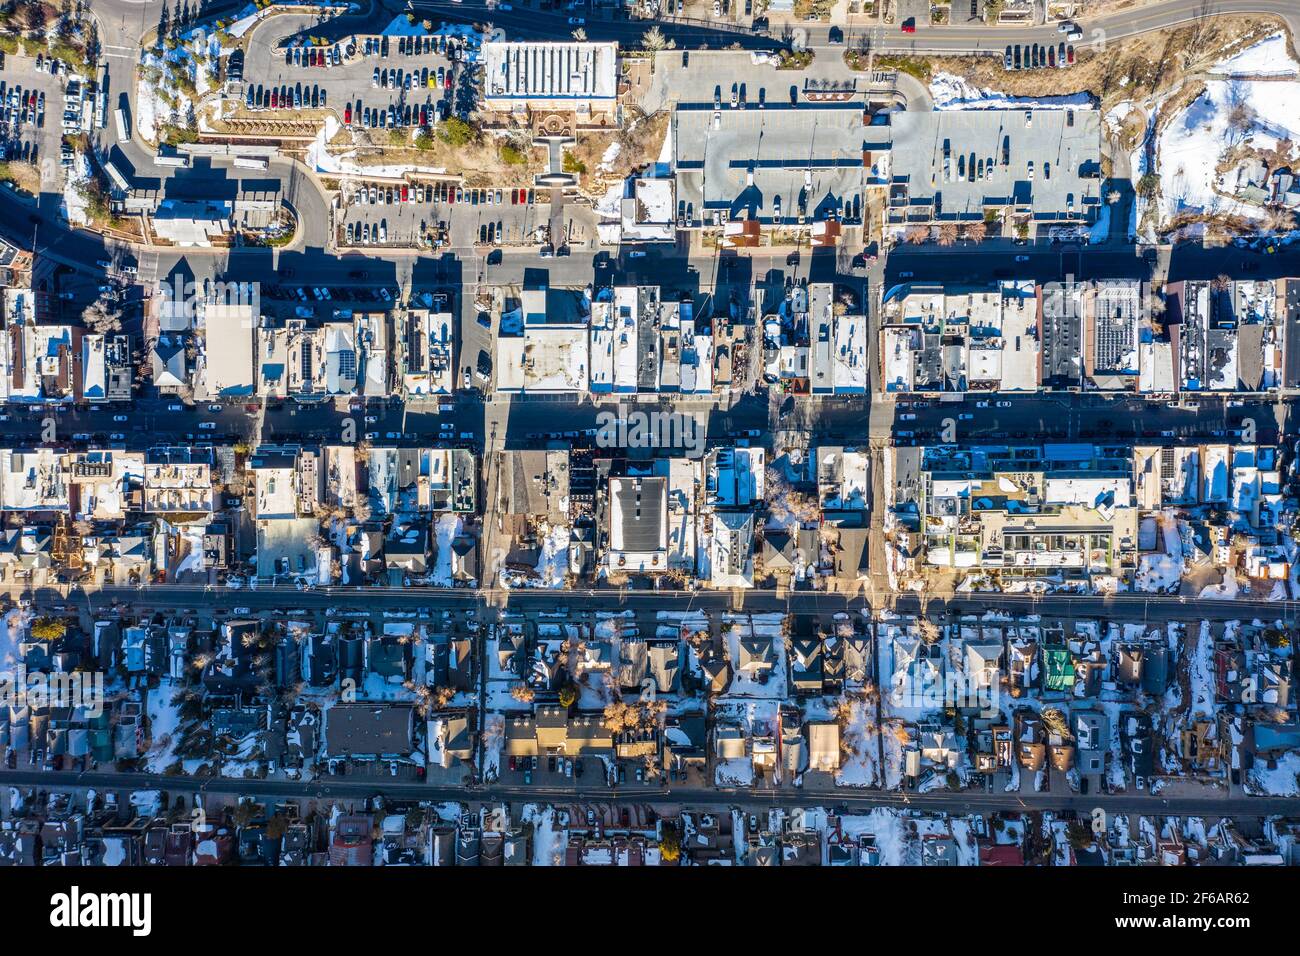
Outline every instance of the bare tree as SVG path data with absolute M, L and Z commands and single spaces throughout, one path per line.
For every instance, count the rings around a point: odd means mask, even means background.
M 930 238 L 930 230 L 928 226 L 914 225 L 908 227 L 904 235 L 905 241 L 914 245 L 920 245 L 925 243 Z
M 942 246 L 951 246 L 957 241 L 958 235 L 958 228 L 955 223 L 947 222 L 940 226 L 938 234 L 938 244 Z
M 675 41 L 666 38 L 658 26 L 652 26 L 642 37 L 641 45 L 644 50 L 655 53 L 675 47 Z
M 95 333 L 104 334 L 119 331 L 122 327 L 120 313 L 114 303 L 101 297 L 90 304 L 82 313 L 82 319 L 85 325 Z

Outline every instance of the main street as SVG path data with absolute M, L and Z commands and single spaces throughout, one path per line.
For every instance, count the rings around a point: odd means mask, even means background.
M 913 55 L 1001 54 L 1009 44 L 1056 43 L 1061 39 L 1057 24 L 1023 25 L 958 22 L 936 26 L 917 18 L 914 33 L 903 33 L 900 24 L 885 25 L 869 17 L 852 17 L 847 25 L 792 20 L 787 23 L 773 19 L 766 31 L 752 31 L 721 21 L 714 23 L 668 17 L 653 19 L 625 19 L 621 15 L 590 13 L 582 27 L 591 40 L 615 40 L 626 46 L 637 47 L 646 30 L 655 25 L 680 48 L 725 47 L 737 42 L 745 49 L 761 49 L 784 45 L 797 30 L 807 48 L 832 53 L 865 38 L 876 52 Z M 1300 10 L 1292 0 L 1167 0 L 1099 16 L 1082 16 L 1078 21 L 1086 35 L 1080 43 L 1103 44 L 1145 33 L 1177 27 L 1211 16 L 1257 14 L 1277 16 L 1287 23 L 1293 34 L 1300 25 Z M 412 0 L 412 10 L 434 17 L 466 22 L 490 21 L 513 39 L 567 37 L 574 28 L 568 21 L 570 10 L 545 11 L 523 0 L 512 4 L 512 10 L 491 9 L 486 2 L 457 2 L 453 0 Z
M 830 614 L 874 608 L 916 614 L 923 608 L 920 594 L 866 587 L 854 592 L 752 589 L 675 590 L 671 589 L 425 589 L 405 587 L 325 587 L 300 590 L 291 586 L 247 588 L 156 583 L 141 587 L 45 588 L 32 592 L 23 585 L 0 585 L 0 594 L 26 598 L 43 607 L 65 605 L 72 611 L 84 605 L 96 613 L 121 605 L 145 609 L 205 608 L 212 612 L 231 613 L 235 607 L 254 612 L 357 610 L 377 614 L 449 609 L 489 609 L 539 613 L 576 613 L 603 610 L 659 610 L 663 609 Z M 1108 595 L 995 593 L 991 592 L 928 598 L 925 609 L 931 616 L 997 613 L 1017 617 L 1036 614 L 1048 619 L 1111 618 L 1157 623 L 1196 620 L 1275 620 L 1290 624 L 1296 620 L 1297 602 L 1244 598 L 1224 600 L 1128 592 Z
M 1209 790 L 1205 795 L 1167 797 L 1143 791 L 1090 794 L 1040 792 L 936 791 L 925 793 L 840 788 L 749 790 L 722 786 L 709 788 L 577 785 L 565 787 L 501 784 L 451 786 L 341 777 L 312 781 L 208 777 L 184 779 L 164 774 L 98 772 L 47 772 L 0 769 L 0 784 L 58 790 L 91 788 L 97 791 L 157 789 L 188 799 L 217 795 L 326 800 L 365 800 L 379 793 L 391 801 L 467 802 L 478 806 L 504 802 L 543 802 L 561 806 L 574 802 L 619 805 L 630 804 L 683 807 L 803 808 L 820 805 L 840 811 L 863 811 L 878 807 L 962 814 L 1043 810 L 1091 815 L 1097 808 L 1109 813 L 1154 813 L 1164 815 L 1209 817 L 1256 816 L 1295 813 L 1297 802 L 1292 798 L 1230 796 Z

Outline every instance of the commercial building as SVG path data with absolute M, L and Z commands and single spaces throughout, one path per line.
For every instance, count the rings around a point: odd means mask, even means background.
M 525 42 L 485 42 L 482 47 L 482 61 L 484 69 L 484 108 L 491 112 L 524 115 L 539 113 L 570 113 L 579 125 L 612 125 L 617 112 L 618 46 L 615 42 L 529 41 Z
M 901 111 L 890 114 L 877 146 L 889 145 L 890 169 L 887 223 L 897 231 L 916 225 L 979 223 L 994 225 L 998 234 L 1030 238 L 1082 231 L 1096 221 L 1101 202 L 1100 113 L 1086 108 L 1061 109 Z
M 725 244 L 740 246 L 757 245 L 762 231 L 812 229 L 815 223 L 860 223 L 864 205 L 864 189 L 879 177 L 878 156 L 865 147 L 865 133 L 869 119 L 860 100 L 791 104 L 782 103 L 742 104 L 737 93 L 737 102 L 681 103 L 673 113 L 672 130 L 678 226 L 684 228 L 721 227 Z M 818 234 L 832 241 L 822 227 Z

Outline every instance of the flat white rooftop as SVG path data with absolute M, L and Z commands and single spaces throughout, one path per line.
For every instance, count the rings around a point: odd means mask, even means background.
M 485 70 L 485 95 L 487 99 L 563 99 L 584 100 L 603 99 L 614 100 L 617 94 L 617 43 L 613 42 L 489 42 L 482 45 Z

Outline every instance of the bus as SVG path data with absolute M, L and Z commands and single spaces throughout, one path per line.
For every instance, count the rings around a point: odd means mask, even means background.
M 123 109 L 117 108 L 114 112 L 118 142 L 128 141 L 129 135 L 126 116 Z

